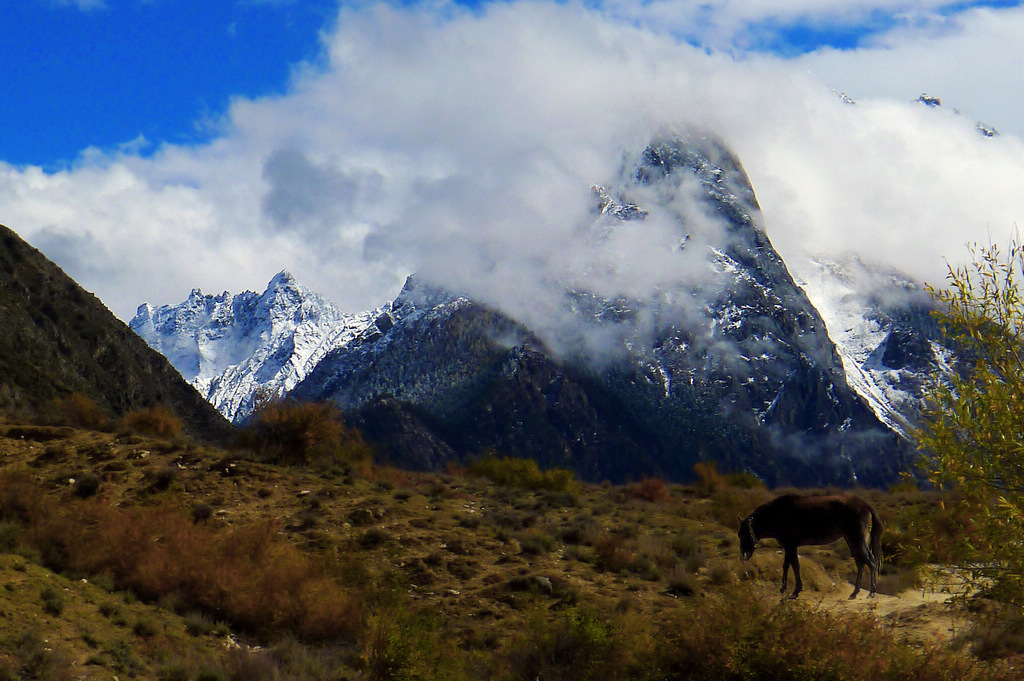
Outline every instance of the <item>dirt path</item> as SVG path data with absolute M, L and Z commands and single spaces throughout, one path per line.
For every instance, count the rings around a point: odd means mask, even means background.
M 950 602 L 960 582 L 956 577 L 947 571 L 933 567 L 926 576 L 925 586 L 906 590 L 894 595 L 879 593 L 868 599 L 866 589 L 854 600 L 848 599 L 853 584 L 839 583 L 832 590 L 810 594 L 819 607 L 839 612 L 855 611 L 873 616 L 910 642 L 948 642 L 965 632 L 969 622 L 960 608 Z

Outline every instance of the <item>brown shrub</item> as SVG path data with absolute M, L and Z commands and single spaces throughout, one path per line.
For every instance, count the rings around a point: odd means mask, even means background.
M 48 502 L 49 498 L 40 496 L 40 490 L 29 475 L 22 471 L 4 471 L 0 477 L 0 520 L 26 525 L 34 521 Z
M 93 400 L 79 393 L 73 393 L 67 396 L 54 399 L 50 409 L 50 415 L 53 421 L 58 424 L 91 430 L 100 430 L 106 427 L 108 420 L 108 414 Z
M 389 466 L 370 466 L 366 472 L 365 477 L 370 481 L 390 486 L 391 488 L 408 489 L 414 487 L 418 482 L 422 475 Z
M 633 542 L 611 534 L 607 534 L 595 543 L 595 566 L 605 571 L 614 573 L 634 570 L 637 563 L 637 556 Z
M 181 421 L 163 406 L 158 406 L 145 407 L 127 414 L 122 418 L 120 424 L 121 428 L 133 433 L 170 440 L 179 435 L 182 428 Z
M 253 450 L 273 463 L 292 464 L 304 464 L 319 460 L 356 462 L 370 459 L 372 452 L 359 431 L 345 426 L 340 413 L 332 404 L 324 402 L 302 403 L 285 400 L 275 400 L 260 407 L 240 436 L 239 445 Z
M 693 470 L 697 477 L 695 488 L 698 494 L 704 497 L 708 497 L 726 487 L 726 481 L 724 476 L 718 472 L 716 462 L 698 462 L 694 465 Z
M 671 494 L 667 486 L 664 481 L 658 478 L 645 477 L 638 483 L 634 483 L 626 487 L 625 492 L 629 496 L 651 502 L 662 502 L 667 501 L 671 498 Z
M 269 521 L 225 531 L 194 524 L 183 511 L 167 506 L 138 508 L 114 507 L 91 500 L 75 500 L 58 505 L 42 492 L 14 476 L 0 475 L 0 511 L 29 519 L 25 537 L 39 552 L 44 561 L 53 568 L 87 574 L 108 573 L 118 588 L 129 589 L 146 599 L 156 600 L 173 593 L 189 605 L 217 614 L 241 628 L 259 634 L 282 628 L 306 639 L 356 638 L 361 618 L 356 600 L 296 547 L 279 536 L 277 524 Z

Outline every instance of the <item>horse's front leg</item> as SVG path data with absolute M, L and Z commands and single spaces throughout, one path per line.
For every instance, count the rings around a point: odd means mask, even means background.
M 792 565 L 795 579 L 795 587 L 793 592 L 790 596 L 791 599 L 796 599 L 802 590 L 802 582 L 801 578 L 797 550 L 797 546 L 785 548 L 785 562 Z M 783 594 L 785 594 L 785 570 L 784 575 Z
M 782 579 L 780 592 L 784 597 L 787 591 L 788 573 L 790 562 L 790 555 L 787 550 L 784 554 L 784 557 Z

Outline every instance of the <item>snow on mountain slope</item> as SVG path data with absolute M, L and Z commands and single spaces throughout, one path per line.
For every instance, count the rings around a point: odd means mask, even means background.
M 233 296 L 227 292 L 209 296 L 195 288 L 181 304 L 154 307 L 144 302 L 129 324 L 149 345 L 165 355 L 186 380 L 196 387 L 221 413 L 237 423 L 252 412 L 255 400 L 265 397 L 278 397 L 293 388 L 329 352 L 367 334 L 380 333 L 377 326 L 387 326 L 387 309 L 380 309 L 344 315 L 329 301 L 298 283 L 290 273 L 283 271 L 272 279 L 263 294 L 248 291 Z
M 922 392 L 928 380 L 947 365 L 948 350 L 939 343 L 939 329 L 930 316 L 932 305 L 923 288 L 898 273 L 882 270 L 853 257 L 842 260 L 812 259 L 793 274 L 825 321 L 830 335 L 841 357 L 848 382 L 868 403 L 879 419 L 900 434 L 909 435 L 920 407 Z

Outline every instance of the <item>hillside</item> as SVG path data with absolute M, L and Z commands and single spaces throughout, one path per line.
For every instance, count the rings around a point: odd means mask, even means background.
M 91 294 L 84 290 L 58 267 L 7 227 L 0 225 L 0 408 L 5 412 L 37 413 L 53 400 L 75 393 L 85 395 L 115 418 L 144 407 L 163 405 L 175 413 L 194 436 L 223 440 L 231 430 L 228 424 L 174 369 L 162 355 L 153 350 Z
M 727 679 L 743 668 L 754 678 L 782 678 L 829 669 L 836 679 L 1001 679 L 1013 675 L 972 661 L 950 647 L 952 621 L 941 604 L 919 596 L 928 576 L 907 554 L 908 544 L 930 545 L 917 522 L 941 514 L 937 496 L 916 492 L 869 494 L 885 518 L 887 565 L 878 600 L 859 599 L 856 612 L 833 604 L 849 595 L 852 561 L 836 546 L 801 550 L 805 592 L 799 603 L 777 601 L 781 556 L 769 545 L 741 565 L 731 520 L 771 495 L 745 478 L 725 478 L 703 468 L 700 486 L 665 485 L 656 479 L 625 486 L 579 485 L 564 477 L 525 472 L 511 462 L 475 472 L 415 473 L 358 461 L 333 460 L 296 468 L 261 463 L 246 451 L 231 452 L 143 437 L 9 423 L 1 426 L 0 571 L 7 585 L 0 603 L 0 672 L 8 678 L 72 678 L 241 679 Z M 515 470 L 521 475 L 500 486 L 486 476 Z

